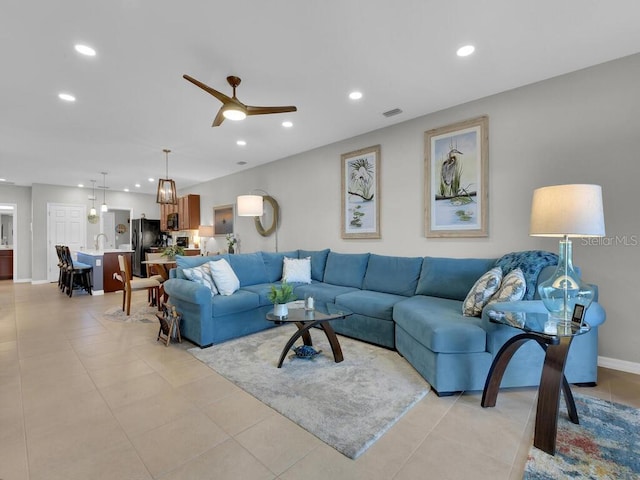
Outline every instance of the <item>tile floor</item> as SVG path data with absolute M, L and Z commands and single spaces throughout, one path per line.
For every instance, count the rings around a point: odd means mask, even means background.
M 54 284 L 34 285 L 1 281 L 0 286 L 0 480 L 141 479 L 244 479 L 312 480 L 317 479 L 390 479 L 401 480 L 423 478 L 454 479 L 521 479 L 532 436 L 536 389 L 520 389 L 501 392 L 495 409 L 481 409 L 479 393 L 440 398 L 431 392 L 355 462 L 345 457 L 194 359 L 186 350 L 192 346 L 189 342 L 168 347 L 156 342 L 157 324 L 104 321 L 101 313 L 121 303 L 120 293 L 94 297 L 81 293 L 69 299 Z M 640 407 L 640 376 L 601 368 L 598 388 L 585 389 L 587 393 Z

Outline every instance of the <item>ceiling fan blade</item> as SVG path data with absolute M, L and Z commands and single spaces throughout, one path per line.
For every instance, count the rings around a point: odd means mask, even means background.
M 224 106 L 220 108 L 213 122 L 212 127 L 216 127 L 221 125 L 225 118 L 223 114 L 223 110 Z
M 193 78 L 188 75 L 184 74 L 183 78 L 204 90 L 212 95 L 224 104 L 230 102 L 232 99 L 226 95 Z
M 272 107 L 250 106 L 246 106 L 247 115 L 255 115 L 272 114 L 279 113 L 296 112 L 297 108 L 294 106 L 278 106 Z

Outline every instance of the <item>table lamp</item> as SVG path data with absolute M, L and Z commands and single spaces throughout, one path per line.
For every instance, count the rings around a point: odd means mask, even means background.
M 553 237 L 560 237 L 558 266 L 553 275 L 537 287 L 542 301 L 552 317 L 559 325 L 568 326 L 571 322 L 572 315 L 576 304 L 582 305 L 586 310 L 594 299 L 595 290 L 592 286 L 582 282 L 572 263 L 572 246 L 571 237 L 600 237 L 605 235 L 601 185 L 571 184 L 542 187 L 534 190 L 531 211 L 530 236 Z

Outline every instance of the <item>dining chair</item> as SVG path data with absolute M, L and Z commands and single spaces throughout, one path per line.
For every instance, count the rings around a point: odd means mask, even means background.
M 160 282 L 153 278 L 140 278 L 132 279 L 131 271 L 129 263 L 123 255 L 118 255 L 120 274 L 114 272 L 114 277 L 123 283 L 123 295 L 122 310 L 126 311 L 126 315 L 130 316 L 131 299 L 133 291 L 147 289 L 148 291 L 152 291 L 157 299 L 159 295 Z M 158 303 L 158 310 L 161 310 L 161 306 Z
M 165 280 L 165 276 L 163 276 L 159 269 L 164 268 L 155 264 L 151 264 L 146 264 L 146 269 L 147 277 L 157 280 L 161 285 L 159 291 L 159 295 L 157 299 L 153 298 L 153 295 L 151 291 L 149 293 L 149 302 L 160 302 L 160 297 L 162 297 L 165 303 L 168 297 L 164 291 L 163 284 Z M 163 253 L 155 253 L 145 252 L 145 260 L 147 261 L 160 259 L 163 257 Z

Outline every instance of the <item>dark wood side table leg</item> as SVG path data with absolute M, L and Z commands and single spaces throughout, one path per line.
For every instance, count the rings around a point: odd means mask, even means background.
M 304 345 L 311 346 L 313 346 L 312 340 L 309 332 L 308 329 L 305 329 L 305 323 L 303 322 L 295 322 L 295 323 L 299 330 L 302 330 L 302 337 Z
M 530 340 L 540 341 L 539 337 L 533 334 L 523 333 L 512 337 L 503 345 L 494 359 L 491 366 L 486 380 L 481 403 L 482 407 L 495 407 L 497 396 L 504 373 L 511 359 L 518 349 L 525 343 Z
M 330 344 L 333 352 L 335 363 L 339 363 L 343 361 L 343 356 L 340 344 L 334 330 L 329 322 L 322 322 L 319 326 L 323 329 Z
M 534 437 L 534 446 L 550 454 L 555 456 L 558 415 L 561 388 L 571 392 L 564 376 L 564 369 L 572 337 L 561 337 L 558 345 L 547 345 L 545 359 L 539 388 Z M 570 417 L 574 416 L 577 421 L 577 416 L 572 394 L 566 399 Z M 572 407 L 568 406 L 570 401 Z M 573 408 L 573 416 L 571 411 Z

